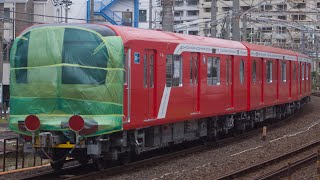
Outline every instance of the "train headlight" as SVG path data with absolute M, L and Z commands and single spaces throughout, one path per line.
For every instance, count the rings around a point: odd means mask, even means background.
M 77 115 L 72 116 L 69 120 L 68 125 L 69 123 L 69 128 L 74 131 L 77 132 L 81 131 L 84 128 L 85 124 L 84 120 L 81 116 Z
M 24 123 L 25 123 L 25 128 L 26 126 L 27 130 L 31 131 L 35 131 L 39 129 L 40 127 L 40 121 L 38 117 L 34 115 L 31 115 L 27 116 Z

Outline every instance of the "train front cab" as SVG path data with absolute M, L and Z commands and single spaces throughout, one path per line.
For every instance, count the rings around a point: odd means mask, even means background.
M 59 160 L 66 156 L 72 156 L 82 162 L 86 161 L 87 155 L 95 155 L 102 149 L 97 146 L 90 145 L 98 136 L 122 130 L 123 76 L 123 44 L 121 39 L 109 28 L 105 26 L 89 24 L 71 24 L 67 26 L 61 25 L 43 25 L 31 27 L 21 34 L 15 41 L 12 49 L 10 86 L 11 104 L 10 129 L 20 134 L 27 150 L 36 151 L 53 160 L 53 167 L 57 168 L 64 164 Z M 48 149 L 46 153 L 40 149 Z

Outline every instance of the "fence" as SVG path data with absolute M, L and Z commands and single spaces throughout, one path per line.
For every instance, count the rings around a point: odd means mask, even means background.
M 19 142 L 18 138 L 9 138 L 7 139 L 3 139 L 2 147 L 0 147 L 0 160 L 2 160 L 2 165 L 0 165 L 0 170 L 4 171 L 3 172 L 11 170 L 23 168 L 28 167 L 38 166 L 43 164 L 45 162 L 41 157 L 34 153 L 24 153 L 23 150 L 23 145 L 18 143 Z

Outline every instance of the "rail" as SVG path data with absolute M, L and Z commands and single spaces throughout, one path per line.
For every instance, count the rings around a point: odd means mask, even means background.
M 294 170 L 303 165 L 317 160 L 318 158 L 319 160 L 319 153 L 314 153 L 310 155 L 298 160 L 293 163 L 288 162 L 288 164 L 287 165 L 280 168 L 276 170 L 265 174 L 255 179 L 257 180 L 263 180 L 270 179 L 274 179 L 284 174 L 291 178 L 293 171 Z
M 318 145 L 320 145 L 320 140 L 315 140 L 317 141 L 313 141 L 303 146 L 290 151 L 289 152 L 279 156 L 273 158 L 259 163 L 257 163 L 251 166 L 235 171 L 219 177 L 220 178 L 216 178 L 220 180 L 227 179 L 231 179 L 236 178 L 242 175 L 250 172 L 254 172 L 256 170 L 269 164 L 271 164 L 284 159 L 292 156 L 296 154 L 314 147 Z M 293 164 L 291 165 L 296 165 L 294 164 Z

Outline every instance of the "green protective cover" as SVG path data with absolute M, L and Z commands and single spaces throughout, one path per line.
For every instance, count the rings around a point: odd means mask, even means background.
M 75 114 L 80 115 L 85 119 L 85 129 L 79 134 L 85 137 L 96 136 L 122 130 L 123 106 L 123 83 L 124 79 L 123 58 L 124 51 L 122 39 L 118 36 L 112 36 L 104 37 L 100 34 L 94 31 L 88 29 L 71 26 L 49 26 L 30 29 L 17 38 L 14 43 L 11 50 L 10 93 L 10 129 L 18 133 L 29 135 L 32 133 L 24 128 L 24 121 L 27 116 L 31 114 L 37 115 L 41 122 L 41 128 L 35 133 L 37 134 L 41 131 L 71 131 L 67 125 L 70 117 Z

